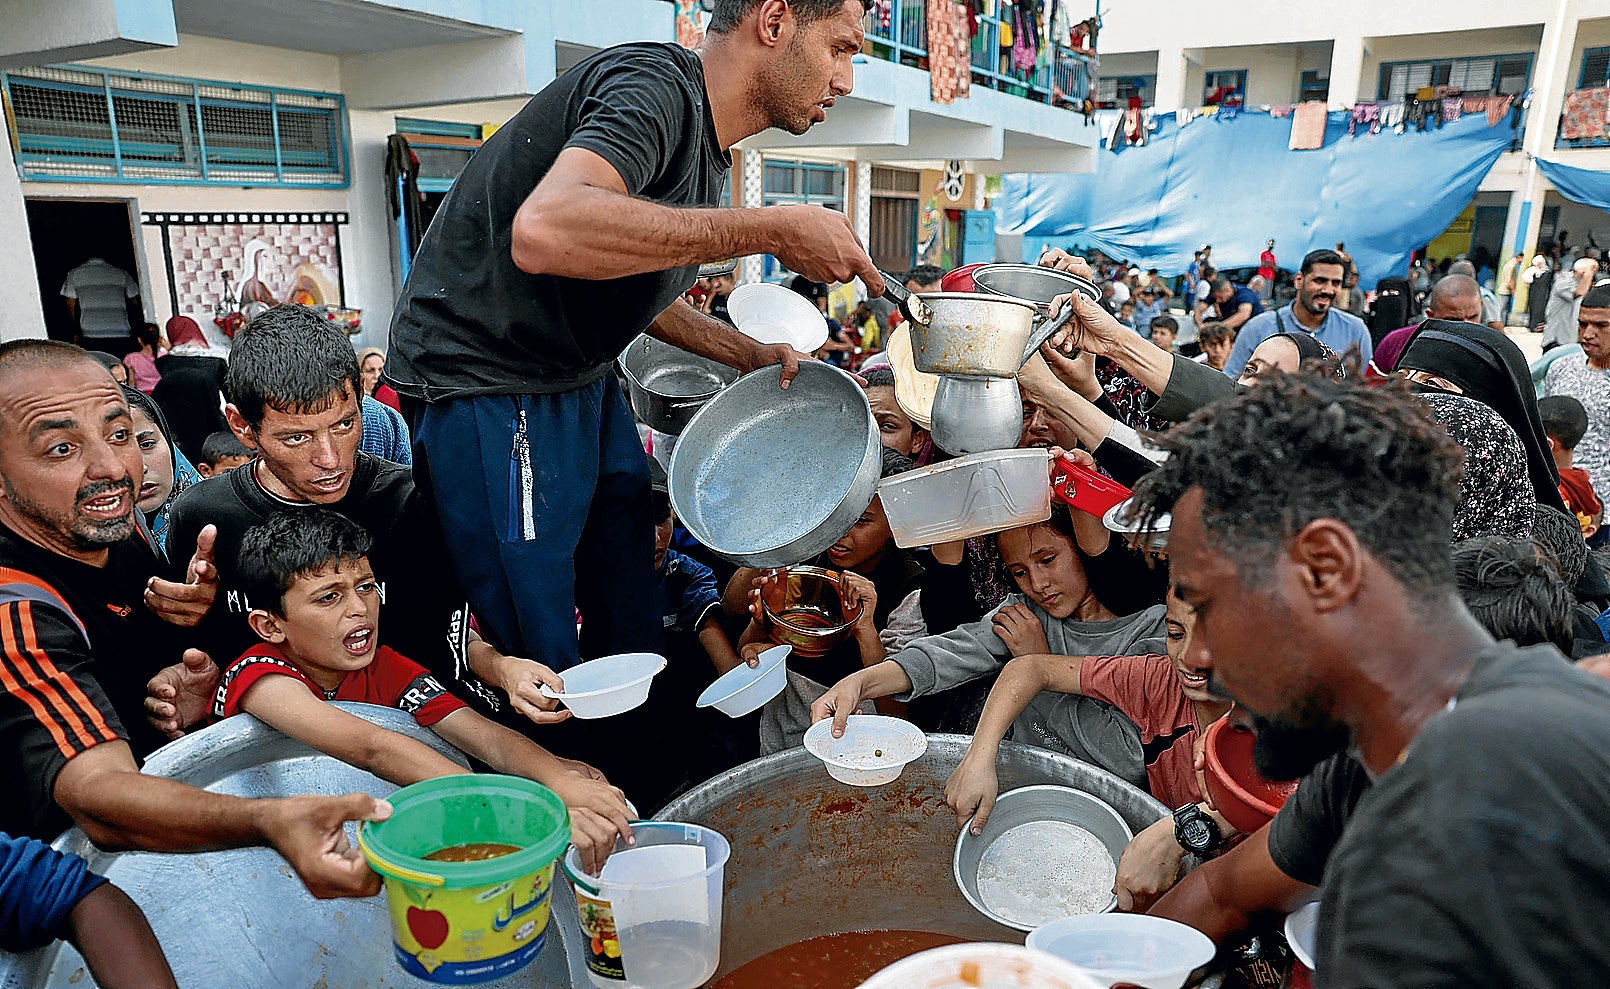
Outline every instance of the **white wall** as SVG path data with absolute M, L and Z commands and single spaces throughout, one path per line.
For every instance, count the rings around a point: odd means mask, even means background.
M 28 233 L 28 222 L 9 140 L 0 140 L 0 283 L 6 287 L 0 294 L 0 341 L 26 337 L 42 337 L 46 335 L 36 269 Z
M 1539 68 L 1537 60 L 1543 31 L 1542 24 L 1496 30 L 1447 32 L 1406 37 L 1379 37 L 1370 40 L 1362 65 L 1360 92 L 1361 100 L 1375 100 L 1378 95 L 1379 68 L 1382 63 L 1433 58 L 1530 53 L 1534 56 L 1533 73 L 1534 85 Z

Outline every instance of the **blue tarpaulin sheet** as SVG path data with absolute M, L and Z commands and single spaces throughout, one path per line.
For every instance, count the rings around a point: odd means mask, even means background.
M 1610 173 L 1563 165 L 1540 158 L 1535 158 L 1536 163 L 1543 174 L 1564 197 L 1574 202 L 1610 212 Z
M 1023 234 L 1025 260 L 1032 260 L 1042 246 L 1087 246 L 1171 276 L 1184 271 L 1198 247 L 1211 243 L 1218 268 L 1254 266 L 1268 238 L 1275 239 L 1280 266 L 1292 270 L 1305 252 L 1344 242 L 1368 288 L 1384 277 L 1406 273 L 1411 254 L 1444 231 L 1472 199 L 1483 177 L 1510 144 L 1513 133 L 1507 121 L 1490 127 L 1483 114 L 1468 114 L 1437 129 L 1348 134 L 1347 113 L 1329 113 L 1323 148 L 1310 151 L 1288 151 L 1292 119 L 1245 112 L 1230 120 L 1199 118 L 1180 127 L 1173 115 L 1164 115 L 1146 145 L 1099 152 L 1095 174 L 1021 174 L 1005 176 L 997 223 L 1002 233 Z

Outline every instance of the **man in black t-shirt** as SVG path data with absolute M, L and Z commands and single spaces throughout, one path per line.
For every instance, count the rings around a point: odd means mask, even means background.
M 863 41 L 864 0 L 716 0 L 705 41 L 697 52 L 662 43 L 627 44 L 598 53 L 562 74 L 484 144 L 460 174 L 420 246 L 394 316 L 386 377 L 408 404 L 415 436 L 415 474 L 434 499 L 458 572 L 486 637 L 504 650 L 534 657 L 563 672 L 584 655 L 661 649 L 648 478 L 635 424 L 609 366 L 641 331 L 745 371 L 780 363 L 785 387 L 797 369 L 798 356 L 785 346 L 759 344 L 684 301 L 700 263 L 770 252 L 792 270 L 828 283 L 859 277 L 878 295 L 883 283 L 845 215 L 813 205 L 718 209 L 733 143 L 773 126 L 802 135 L 852 86 L 852 61 Z
M 344 821 L 385 818 L 390 809 L 366 795 L 250 800 L 209 792 L 139 772 L 137 760 L 161 742 L 140 716 L 144 679 L 179 648 L 178 631 L 140 604 L 158 560 L 134 504 L 144 470 L 127 403 L 109 373 L 77 346 L 25 339 L 0 346 L 0 690 L 0 831 L 48 840 L 74 822 L 101 848 L 180 852 L 269 844 L 283 854 L 316 896 L 373 895 L 380 883 L 345 837 Z
M 1463 453 L 1406 393 L 1305 376 L 1278 377 L 1223 401 L 1159 438 L 1170 457 L 1136 492 L 1146 518 L 1171 510 L 1170 565 L 1176 592 L 1198 612 L 1188 663 L 1209 670 L 1211 688 L 1254 713 L 1260 770 L 1274 778 L 1294 778 L 1328 758 L 1266 832 L 1249 838 L 1234 890 L 1206 881 L 1177 889 L 1153 908 L 1161 915 L 1221 922 L 1242 902 L 1306 879 L 1321 883 L 1315 979 L 1323 987 L 1573 986 L 1610 984 L 1610 943 L 1599 928 L 1610 904 L 1610 685 L 1571 667 L 1554 649 L 1496 643 L 1458 599 L 1448 545 Z M 1356 764 L 1334 758 L 1346 748 Z

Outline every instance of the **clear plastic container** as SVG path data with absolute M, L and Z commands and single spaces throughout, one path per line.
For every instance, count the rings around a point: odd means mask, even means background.
M 1180 989 L 1194 970 L 1210 962 L 1216 951 L 1211 940 L 1193 928 L 1168 919 L 1140 914 L 1112 913 L 1065 918 L 1046 925 L 1029 934 L 1026 945 L 1071 963 L 1106 984 L 1123 983 L 1150 989 Z
M 1051 515 L 1051 493 L 1046 452 L 1037 448 L 974 454 L 884 479 L 877 488 L 897 546 L 907 548 L 955 541 L 1045 521 Z

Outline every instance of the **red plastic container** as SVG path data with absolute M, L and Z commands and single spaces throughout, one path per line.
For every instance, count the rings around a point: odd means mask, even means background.
M 972 276 L 974 271 L 983 266 L 982 262 L 959 267 L 944 275 L 940 283 L 940 291 L 951 292 L 975 292 L 976 288 Z
M 1066 458 L 1054 460 L 1051 481 L 1053 498 L 1100 518 L 1111 508 L 1131 497 L 1133 492 L 1123 485 L 1093 470 Z
M 1210 797 L 1216 809 L 1239 831 L 1250 834 L 1270 821 L 1297 787 L 1297 782 L 1271 782 L 1258 774 L 1253 761 L 1254 734 L 1251 730 L 1230 724 L 1225 717 L 1208 728 L 1206 740 L 1206 779 Z

